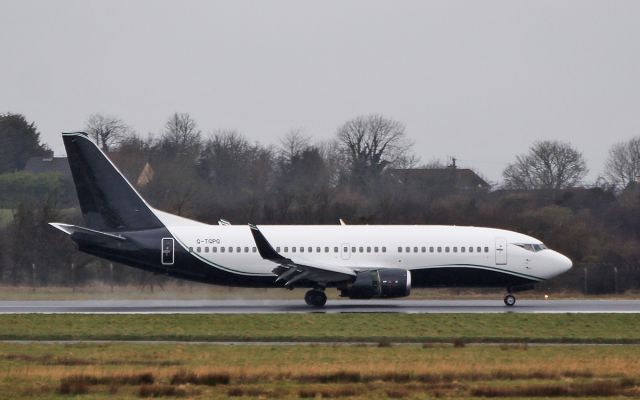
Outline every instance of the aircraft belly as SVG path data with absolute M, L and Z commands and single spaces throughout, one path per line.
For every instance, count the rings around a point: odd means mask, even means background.
M 535 278 L 511 273 L 507 270 L 500 270 L 486 267 L 476 266 L 461 266 L 448 266 L 432 267 L 412 269 L 411 271 L 413 287 L 506 287 L 524 285 L 541 281 Z

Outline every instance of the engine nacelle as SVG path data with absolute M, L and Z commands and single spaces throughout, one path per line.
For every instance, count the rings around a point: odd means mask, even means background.
M 409 270 L 392 268 L 394 269 L 390 269 L 368 270 L 357 273 L 355 280 L 345 288 L 341 288 L 341 296 L 356 299 L 385 298 L 391 298 L 404 297 L 410 295 L 411 285 L 411 274 Z

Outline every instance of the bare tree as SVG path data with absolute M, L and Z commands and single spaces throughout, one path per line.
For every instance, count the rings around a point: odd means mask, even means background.
M 90 116 L 87 122 L 86 129 L 87 133 L 93 138 L 98 146 L 102 148 L 103 151 L 108 152 L 111 148 L 115 146 L 130 132 L 130 128 L 119 118 L 109 115 L 105 115 L 96 113 Z
M 633 138 L 626 142 L 621 142 L 614 145 L 609 151 L 609 155 L 605 167 L 605 175 L 608 182 L 619 189 L 623 189 L 636 180 L 640 175 L 640 136 Z
M 342 149 L 348 156 L 351 166 L 351 175 L 358 180 L 366 180 L 371 177 L 379 175 L 387 165 L 415 163 L 408 151 L 412 144 L 407 140 L 404 125 L 398 121 L 384 117 L 378 114 L 360 116 L 344 123 L 338 130 L 337 137 Z
M 515 189 L 559 189 L 573 187 L 581 182 L 588 171 L 582 153 L 573 148 L 570 144 L 556 141 L 542 141 L 534 143 L 527 154 L 517 156 L 515 162 L 507 166 L 503 173 L 505 181 L 505 187 Z
M 304 135 L 301 129 L 293 129 L 286 133 L 283 138 L 280 139 L 280 148 L 279 155 L 285 160 L 290 162 L 293 158 L 298 156 L 304 151 L 310 147 L 310 137 Z
M 198 150 L 201 144 L 201 132 L 198 128 L 196 121 L 187 113 L 178 113 L 176 112 L 167 120 L 161 141 L 168 147 L 179 154 L 184 155 L 189 155 Z

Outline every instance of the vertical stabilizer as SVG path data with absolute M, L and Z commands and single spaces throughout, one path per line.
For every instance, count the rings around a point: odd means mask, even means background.
M 85 133 L 63 133 L 63 138 L 82 213 L 84 218 L 86 227 L 94 230 L 111 232 L 118 231 L 127 231 L 151 229 L 164 227 L 148 205 L 94 142 L 91 141 Z

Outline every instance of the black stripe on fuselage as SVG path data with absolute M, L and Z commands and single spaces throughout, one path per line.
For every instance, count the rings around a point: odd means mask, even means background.
M 540 280 L 512 274 L 501 270 L 488 268 L 483 266 L 458 264 L 457 265 L 414 269 L 411 270 L 412 282 L 413 287 L 435 288 L 440 287 L 512 287 L 525 285 L 539 282 Z

